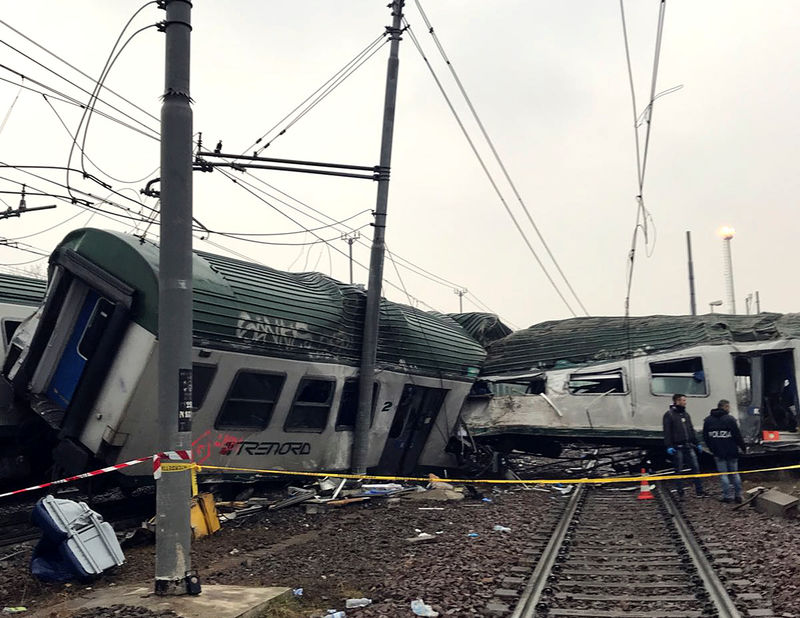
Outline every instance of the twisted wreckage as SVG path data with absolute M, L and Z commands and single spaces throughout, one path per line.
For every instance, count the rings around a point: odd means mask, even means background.
M 800 438 L 796 432 L 798 365 L 800 350 L 800 315 L 763 313 L 755 315 L 730 315 L 618 317 L 590 317 L 540 323 L 487 344 L 488 355 L 462 414 L 475 437 L 502 447 L 557 454 L 561 443 L 577 441 L 659 447 L 662 435 L 662 417 L 674 392 L 687 394 L 687 407 L 697 428 L 720 398 L 731 401 L 752 454 L 800 451 Z
M 657 316 L 634 318 L 583 318 L 543 323 L 514 333 L 491 314 L 438 314 L 383 300 L 369 435 L 368 469 L 398 476 L 459 466 L 475 443 L 556 455 L 562 443 L 580 441 L 641 446 L 660 443 L 661 417 L 673 392 L 685 392 L 696 427 L 719 398 L 737 402 L 742 430 L 756 452 L 800 448 L 795 433 L 800 314 L 752 316 Z M 287 273 L 226 257 L 198 252 L 194 254 L 193 351 L 193 459 L 203 464 L 225 468 L 334 472 L 349 468 L 358 398 L 358 373 L 365 302 L 364 290 L 315 273 Z M 52 253 L 47 292 L 40 305 L 28 298 L 25 310 L 34 314 L 17 329 L 5 355 L 0 403 L 0 438 L 3 448 L 0 470 L 20 472 L 26 463 L 41 465 L 52 448 L 52 474 L 70 474 L 135 459 L 158 451 L 155 383 L 158 352 L 158 248 L 154 243 L 112 232 L 83 228 L 70 233 Z M 148 476 L 145 465 L 121 471 L 130 478 Z M 20 308 L 15 305 L 6 313 L 18 321 Z

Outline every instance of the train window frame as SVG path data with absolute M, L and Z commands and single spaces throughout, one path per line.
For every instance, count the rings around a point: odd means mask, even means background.
M 690 356 L 649 361 L 647 364 L 649 373 L 649 387 L 651 395 L 658 397 L 671 397 L 676 393 L 684 394 L 688 398 L 705 398 L 710 396 L 711 390 L 707 373 L 706 375 L 704 360 L 700 354 Z M 699 372 L 703 372 L 703 378 L 702 382 L 705 392 L 701 393 L 693 393 L 690 389 L 683 387 L 676 389 L 663 392 L 656 392 L 654 385 L 654 379 L 658 377 L 688 377 L 694 379 L 693 375 L 699 371 L 689 372 L 682 372 L 670 371 L 654 372 L 654 365 L 676 364 L 685 362 L 699 361 L 700 365 Z
M 216 376 L 217 370 L 218 368 L 216 364 L 204 363 L 192 363 L 192 369 L 193 373 L 192 380 L 193 393 L 192 394 L 192 407 L 193 411 L 199 410 L 204 404 Z M 196 368 L 200 368 L 203 370 L 210 370 L 205 388 L 202 392 L 200 397 L 196 396 L 195 389 L 198 383 L 195 370 Z
M 284 372 L 254 371 L 249 369 L 239 369 L 234 376 L 222 404 L 216 416 L 214 424 L 215 429 L 251 430 L 262 431 L 268 427 L 272 419 L 273 414 L 282 394 L 286 382 L 287 374 Z M 238 381 L 242 375 L 262 375 L 281 379 L 273 400 L 267 400 L 251 398 L 231 398 Z M 270 403 L 268 411 L 261 423 L 248 425 L 244 424 L 238 424 L 231 422 L 223 422 L 223 417 L 227 407 L 231 401 L 254 402 Z
M 75 351 L 82 359 L 87 360 L 94 354 L 105 331 L 106 327 L 110 321 L 116 307 L 114 302 L 99 294 L 90 315 L 75 346 Z M 104 319 L 99 335 L 96 334 L 100 316 L 104 309 L 108 312 L 104 315 Z M 91 344 L 91 349 L 87 350 L 83 347 L 87 340 L 87 335 L 91 335 L 93 338 L 87 341 Z
M 358 376 L 344 379 L 342 387 L 336 419 L 334 427 L 335 431 L 355 431 L 355 424 L 351 425 L 340 422 L 342 415 L 342 406 L 344 399 L 345 390 L 348 384 L 355 384 L 358 389 L 359 380 Z M 370 420 L 370 427 L 372 427 L 381 389 L 380 383 L 377 380 L 373 382 L 372 405 Z M 358 399 L 358 392 L 355 397 Z
M 283 431 L 287 433 L 323 433 L 327 428 L 330 418 L 330 412 L 332 408 L 336 393 L 337 381 L 335 377 L 329 376 L 313 376 L 307 375 L 301 377 L 297 385 L 291 405 L 284 420 Z M 299 397 L 302 392 L 305 384 L 309 382 L 318 382 L 327 383 L 332 385 L 330 392 L 326 401 L 322 402 L 300 401 Z M 321 425 L 307 426 L 289 424 L 293 416 L 300 407 L 307 409 L 319 409 L 324 411 Z
M 568 375 L 565 385 L 565 389 L 569 395 L 581 397 L 588 396 L 594 397 L 603 396 L 624 396 L 629 394 L 629 387 L 624 369 L 622 367 L 599 371 L 590 371 L 572 373 Z M 583 379 L 587 381 L 593 378 L 596 380 L 610 380 L 618 377 L 622 390 L 606 391 L 576 392 L 571 382 Z
M 14 334 L 24 320 L 23 318 L 3 318 L 1 324 L 2 328 L 4 349 L 8 349 Z M 9 324 L 15 324 L 13 330 L 9 331 Z

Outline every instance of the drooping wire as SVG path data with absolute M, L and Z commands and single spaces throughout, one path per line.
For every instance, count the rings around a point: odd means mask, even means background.
M 584 313 L 588 315 L 588 312 L 553 254 L 511 177 L 493 142 L 472 103 L 452 63 L 446 53 L 419 0 L 415 0 L 417 8 L 442 58 L 446 64 L 462 96 L 505 178 L 528 219 L 542 245 L 546 251 L 550 259 L 572 295 Z
M 23 57 L 69 84 L 83 93 L 91 96 L 91 92 L 55 70 L 42 63 L 10 44 L 6 41 L 0 40 L 1 43 Z M 151 132 L 157 136 L 159 135 L 159 130 L 153 128 L 144 123 L 103 99 L 97 96 L 96 99 L 132 122 Z M 129 104 L 133 105 L 131 102 L 126 100 Z
M 17 76 L 50 92 L 51 95 L 27 85 L 21 85 L 22 89 L 38 94 L 45 95 L 60 102 L 83 108 L 85 107 L 84 103 L 52 87 L 31 78 L 5 65 L 0 64 L 0 68 L 9 72 Z M 160 138 L 156 135 L 152 135 L 145 132 L 141 129 L 124 122 L 105 112 L 96 109 L 95 113 L 107 119 L 150 139 L 158 141 Z M 16 85 L 16 83 L 8 79 L 0 77 L 0 81 L 11 84 Z
M 665 10 L 665 0 L 660 0 L 650 92 L 650 100 L 645 110 L 646 128 L 644 147 L 640 149 L 639 124 L 639 114 L 637 110 L 634 83 L 625 16 L 623 0 L 620 0 L 620 8 L 625 52 L 633 110 L 634 130 L 636 149 L 638 192 L 636 197 L 637 205 L 636 222 L 632 236 L 631 247 L 628 254 L 626 281 L 625 314 L 626 319 L 630 316 L 630 301 L 638 236 L 640 229 L 647 243 L 648 237 L 648 221 L 652 221 L 652 217 L 646 208 L 643 195 L 647 158 L 650 140 L 654 102 L 656 98 L 656 87 L 662 40 Z
M 342 67 L 336 73 L 268 130 L 252 144 L 241 153 L 245 154 L 264 140 L 277 129 L 284 122 L 290 118 L 299 110 L 311 101 L 307 108 L 303 111 L 286 126 L 271 140 L 254 152 L 256 157 L 273 143 L 275 139 L 281 136 L 331 92 L 342 83 L 379 50 L 387 33 L 382 33 Z
M 481 155 L 454 107 L 441 82 L 431 66 L 410 26 L 406 22 L 406 31 L 423 59 L 448 106 L 483 171 L 517 230 L 543 273 L 559 297 L 573 316 L 577 315 L 573 308 L 548 271 L 510 208 Z
M 65 60 L 53 52 L 43 46 L 6 22 L 0 19 L 0 24 L 8 28 L 21 37 L 72 69 L 90 81 L 95 82 L 94 78 Z M 157 122 L 161 122 L 159 118 L 146 110 L 137 105 L 108 87 L 102 86 L 105 90 Z M 148 4 L 157 4 L 157 2 L 148 2 L 145 6 Z
M 116 52 L 116 47 L 119 43 L 125 30 L 135 17 L 142 10 L 151 3 L 147 3 L 136 12 L 130 19 L 128 23 L 120 34 L 99 78 L 82 117 L 76 135 L 80 132 L 80 128 L 85 118 L 85 126 L 83 132 L 83 138 L 79 149 L 81 153 L 81 168 L 85 171 L 84 159 L 86 158 L 86 144 L 89 128 L 97 98 L 103 84 L 114 65 L 125 49 L 136 36 L 149 29 L 157 27 L 157 24 L 150 24 L 139 29 L 131 34 L 122 46 Z M 118 182 L 141 182 L 141 180 L 124 181 L 117 179 L 93 164 L 102 173 Z M 70 151 L 69 165 L 76 142 L 77 141 L 73 141 L 73 146 Z
M 2 123 L 0 125 L 0 135 L 4 129 L 11 114 L 16 104 L 23 89 L 24 83 L 24 76 L 19 88 L 3 119 Z
M 82 155 L 99 171 L 115 182 L 135 184 L 140 183 L 154 176 L 158 171 L 159 167 L 157 167 L 143 177 L 137 180 L 127 181 L 116 178 L 112 175 L 104 171 L 84 152 L 82 146 L 81 148 Z M 47 104 L 51 109 L 68 135 L 73 140 L 77 138 L 69 131 L 69 128 L 61 116 L 50 101 L 47 95 L 41 94 Z

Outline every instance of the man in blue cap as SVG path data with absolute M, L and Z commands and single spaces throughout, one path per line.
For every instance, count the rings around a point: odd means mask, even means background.
M 685 462 L 689 465 L 692 474 L 699 474 L 699 467 L 697 454 L 702 453 L 702 448 L 698 442 L 690 417 L 686 410 L 686 395 L 677 393 L 672 396 L 673 403 L 664 415 L 663 422 L 664 440 L 667 454 L 672 457 L 675 473 L 679 475 L 683 473 Z M 697 497 L 705 497 L 701 480 L 695 477 L 694 481 Z M 677 479 L 677 491 L 679 498 L 683 498 L 684 492 L 682 479 Z

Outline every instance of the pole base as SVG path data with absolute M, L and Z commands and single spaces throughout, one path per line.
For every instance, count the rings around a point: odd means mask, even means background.
M 155 579 L 154 593 L 159 596 L 199 595 L 201 592 L 201 586 L 199 577 L 196 571 L 189 571 L 184 578 L 178 580 L 164 579 Z

